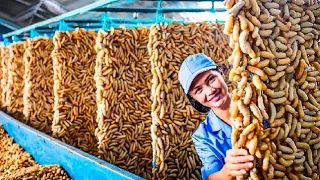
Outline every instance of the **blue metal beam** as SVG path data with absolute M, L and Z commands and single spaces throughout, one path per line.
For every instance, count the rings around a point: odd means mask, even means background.
M 47 26 L 52 23 L 60 22 L 58 21 L 61 20 L 84 13 L 103 6 L 113 2 L 115 2 L 118 0 L 101 0 L 99 1 L 98 1 L 83 7 L 69 12 L 55 17 L 38 23 L 32 25 L 9 33 L 3 35 L 3 37 L 10 37 L 14 35 L 18 35 L 24 32 L 31 31 L 29 30 L 34 29 L 38 27 Z
M 15 24 L 1 18 L 0 19 L 0 24 L 12 30 L 16 30 L 21 28 L 21 27 Z

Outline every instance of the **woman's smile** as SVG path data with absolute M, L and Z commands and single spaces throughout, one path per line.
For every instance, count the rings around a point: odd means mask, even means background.
M 214 92 L 210 97 L 208 101 L 211 102 L 215 102 L 215 103 L 222 99 L 222 94 L 220 89 L 216 90 Z

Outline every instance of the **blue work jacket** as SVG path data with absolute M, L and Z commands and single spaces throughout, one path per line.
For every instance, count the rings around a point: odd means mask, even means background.
M 203 167 L 201 168 L 202 178 L 204 180 L 206 180 L 209 175 L 213 173 L 217 172 L 221 170 L 225 163 L 224 158 L 225 160 L 227 150 L 232 149 L 231 138 L 231 134 L 232 130 L 231 126 L 226 123 L 218 117 L 215 114 L 211 109 L 206 118 L 199 126 L 192 136 L 193 141 L 197 152 L 202 162 Z

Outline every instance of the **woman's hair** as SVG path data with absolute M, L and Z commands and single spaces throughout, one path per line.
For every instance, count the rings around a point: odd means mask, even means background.
M 192 106 L 198 111 L 202 113 L 206 113 L 210 111 L 210 108 L 205 106 L 204 106 L 193 98 L 192 97 L 191 95 L 187 94 L 187 96 Z

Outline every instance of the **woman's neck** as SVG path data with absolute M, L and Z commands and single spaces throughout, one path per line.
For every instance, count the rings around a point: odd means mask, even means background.
M 226 123 L 230 125 L 231 126 L 232 126 L 231 115 L 230 110 L 231 98 L 229 94 L 225 103 L 222 107 L 216 108 L 212 108 L 212 109 L 216 115 L 217 116 L 221 119 Z

